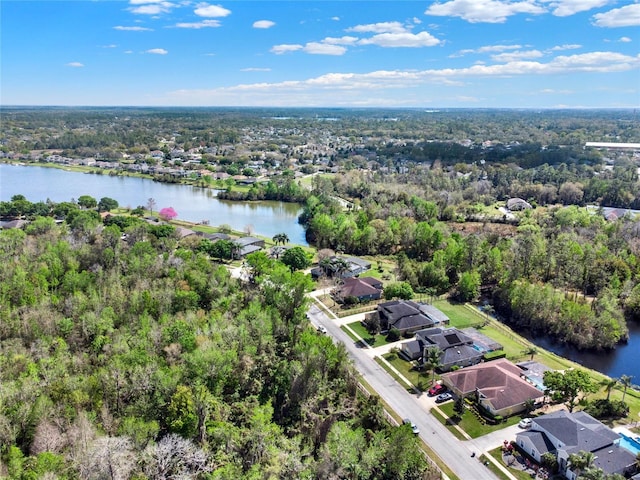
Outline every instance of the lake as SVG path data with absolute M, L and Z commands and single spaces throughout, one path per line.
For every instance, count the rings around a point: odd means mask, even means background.
M 131 177 L 88 174 L 38 166 L 17 166 L 6 164 L 0 164 L 0 201 L 9 201 L 13 195 L 22 194 L 31 202 L 45 201 L 49 199 L 55 202 L 70 201 L 84 195 L 89 195 L 99 200 L 103 197 L 113 198 L 123 207 L 146 206 L 149 198 L 156 199 L 156 211 L 166 207 L 173 207 L 178 214 L 178 219 L 193 222 L 208 221 L 211 226 L 228 225 L 236 231 L 247 231 L 270 238 L 279 233 L 286 233 L 291 243 L 307 246 L 305 231 L 297 221 L 301 208 L 298 204 L 275 201 L 233 202 L 217 199 L 215 190 L 183 185 L 162 183 L 147 179 Z

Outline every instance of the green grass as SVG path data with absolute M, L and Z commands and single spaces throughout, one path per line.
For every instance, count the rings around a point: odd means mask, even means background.
M 459 329 L 476 326 L 484 321 L 486 318 L 479 318 L 473 315 L 465 308 L 463 304 L 457 304 L 453 303 L 448 300 L 434 300 L 433 305 L 444 313 L 449 317 L 451 326 Z
M 376 347 L 384 345 L 388 343 L 384 335 L 379 334 L 372 336 L 366 329 L 361 322 L 357 321 L 347 325 L 372 347 Z
M 466 440 L 463 434 L 455 428 L 450 425 L 446 416 L 443 416 L 441 412 L 437 408 L 432 408 L 430 411 L 433 416 L 441 423 L 446 426 L 449 430 L 457 439 L 462 441 Z
M 488 452 L 491 456 L 502 465 L 515 477 L 519 480 L 527 480 L 531 479 L 531 475 L 524 471 L 518 469 L 512 468 L 504 464 L 502 457 L 502 447 L 498 447 Z M 502 478 L 507 478 L 501 470 L 499 470 L 494 464 L 494 468 L 500 473 L 498 475 Z
M 496 475 L 497 478 L 504 480 L 510 480 L 510 477 L 508 477 L 492 462 L 487 459 L 486 455 L 482 454 L 479 458 L 479 462 L 483 464 L 487 468 Z
M 358 342 L 360 340 L 357 336 L 353 334 L 351 330 L 347 329 L 345 326 L 341 326 L 341 328 L 354 342 Z
M 496 425 L 485 425 L 480 422 L 473 412 L 466 410 L 462 418 L 457 421 L 453 408 L 454 406 L 454 402 L 447 402 L 439 406 L 440 409 L 461 428 L 472 438 L 476 438 L 489 433 L 500 430 L 518 423 L 521 417 L 517 416 L 508 417 L 505 422 L 502 422 Z M 455 430 L 452 425 L 448 425 L 448 428 L 453 431 Z
M 379 357 L 375 357 L 375 361 L 388 373 L 402 386 L 410 393 L 415 393 L 415 388 L 413 385 L 409 385 L 397 375 L 395 371 L 389 367 L 390 366 Z
M 406 378 L 412 383 L 415 388 L 421 391 L 424 391 L 429 389 L 431 385 L 431 371 L 420 372 L 413 369 L 413 364 L 400 357 L 398 353 L 390 352 L 382 356 L 386 360 Z

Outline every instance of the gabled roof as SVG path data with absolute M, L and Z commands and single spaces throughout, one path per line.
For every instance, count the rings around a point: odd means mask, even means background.
M 441 362 L 443 365 L 462 364 L 467 361 L 473 359 L 479 360 L 482 356 L 482 354 L 470 345 L 459 345 L 459 346 L 448 348 L 444 351 L 441 357 Z
M 420 337 L 425 343 L 438 346 L 441 350 L 473 343 L 471 338 L 466 335 L 456 328 L 448 328 L 444 329 L 439 327 L 434 327 L 416 332 L 416 337 Z
M 245 237 L 241 237 L 233 241 L 241 247 L 245 246 L 264 242 L 264 240 L 254 237 L 249 236 Z
M 530 399 L 537 399 L 543 396 L 541 392 L 520 377 L 521 369 L 504 358 L 493 361 L 465 368 L 442 375 L 445 380 L 463 395 L 468 395 L 475 391 L 497 410 L 523 403 Z
M 540 454 L 541 456 L 545 453 L 555 451 L 555 447 L 549 439 L 546 434 L 542 432 L 529 430 L 529 431 L 520 432 L 516 435 L 519 437 L 523 437 L 528 438 L 529 441 Z

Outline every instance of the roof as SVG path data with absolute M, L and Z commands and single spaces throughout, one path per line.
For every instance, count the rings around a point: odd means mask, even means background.
M 475 349 L 470 345 L 461 345 L 456 347 L 447 348 L 443 353 L 440 360 L 443 365 L 460 364 L 466 361 L 474 359 L 477 361 L 482 357 L 482 353 Z
M 498 411 L 510 406 L 521 404 L 530 399 L 537 399 L 541 397 L 542 393 L 520 377 L 521 369 L 506 359 L 499 359 L 493 361 L 461 369 L 456 371 L 443 374 L 443 378 L 463 395 L 467 395 L 476 391 Z
M 600 468 L 607 474 L 618 473 L 623 473 L 626 469 L 628 467 L 635 464 L 636 460 L 636 456 L 629 451 L 617 445 L 611 445 L 593 452 L 595 456 L 594 465 L 595 467 Z
M 258 243 L 262 243 L 265 241 L 264 240 L 254 237 L 248 236 L 246 237 L 242 237 L 235 240 L 234 241 L 235 243 L 241 247 Z
M 456 328 L 446 328 L 434 327 L 416 332 L 416 337 L 422 338 L 426 343 L 437 346 L 442 350 L 448 349 L 454 347 L 472 343 L 472 339 Z
M 360 297 L 374 295 L 372 296 L 380 295 L 381 291 L 380 289 L 376 288 L 362 279 L 350 277 L 351 278 L 345 278 L 343 284 L 340 288 L 340 292 L 343 296 L 347 297 L 351 296 L 356 297 Z
M 612 444 L 614 440 L 621 438 L 618 434 L 603 424 L 586 413 L 581 411 L 571 413 L 565 410 L 562 410 L 533 419 L 532 429 L 541 429 L 559 440 L 563 444 L 565 449 L 570 453 L 576 453 L 581 450 L 593 452 Z
M 555 447 L 548 437 L 542 432 L 529 430 L 527 431 L 518 433 L 516 437 L 526 437 L 529 441 L 542 456 L 545 453 L 554 451 Z

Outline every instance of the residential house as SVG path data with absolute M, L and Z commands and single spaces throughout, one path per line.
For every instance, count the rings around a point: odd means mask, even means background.
M 435 327 L 416 331 L 414 340 L 402 344 L 401 349 L 401 353 L 411 360 L 416 360 L 423 357 L 425 351 L 431 348 L 438 348 L 440 351 L 440 371 L 447 371 L 456 366 L 459 367 L 474 365 L 480 362 L 483 358 L 483 352 L 475 348 L 472 338 L 466 335 L 461 331 L 456 328 L 448 328 Z
M 372 277 L 354 278 L 356 277 L 349 277 L 344 279 L 342 285 L 336 288 L 332 294 L 336 301 L 341 302 L 350 297 L 354 297 L 360 302 L 373 300 L 377 300 L 381 298 L 383 285 L 379 279 Z
M 584 451 L 593 453 L 595 457 L 593 466 L 603 470 L 607 475 L 616 473 L 627 477 L 637 472 L 635 464 L 636 460 L 635 454 L 620 445 L 621 436 L 617 433 L 588 414 L 581 411 L 571 413 L 565 410 L 561 410 L 549 414 L 533 418 L 531 426 L 527 431 L 520 432 L 516 436 L 516 443 L 521 450 L 538 462 L 542 461 L 542 456 L 546 453 L 551 453 L 555 455 L 558 461 L 560 471 L 568 480 L 575 480 L 577 476 L 576 472 L 572 471 L 568 456 Z
M 478 404 L 491 414 L 495 416 L 509 416 L 525 411 L 527 402 L 541 403 L 544 398 L 544 393 L 533 386 L 521 377 L 522 369 L 506 359 L 499 359 L 494 361 L 483 363 L 443 374 L 442 381 L 455 395 L 466 397 L 474 397 Z
M 449 318 L 433 306 L 408 300 L 394 300 L 379 304 L 376 311 L 369 315 L 378 315 L 380 321 L 381 331 L 387 331 L 394 328 L 400 331 L 400 333 L 405 335 L 421 329 L 432 327 L 441 324 L 448 323 Z
M 519 211 L 523 210 L 530 209 L 532 208 L 531 204 L 530 204 L 524 200 L 519 198 L 511 198 L 507 201 L 506 205 L 509 211 Z
M 247 236 L 234 240 L 234 242 L 239 248 L 235 255 L 236 258 L 242 258 L 251 253 L 259 251 L 264 247 L 265 241 L 261 239 L 255 237 Z
M 338 276 L 341 278 L 355 277 L 365 272 L 371 268 L 371 263 L 363 259 L 355 257 L 345 257 L 333 256 L 327 261 L 317 267 L 311 269 L 311 274 L 313 278 L 318 278 L 324 275 L 331 276 Z

